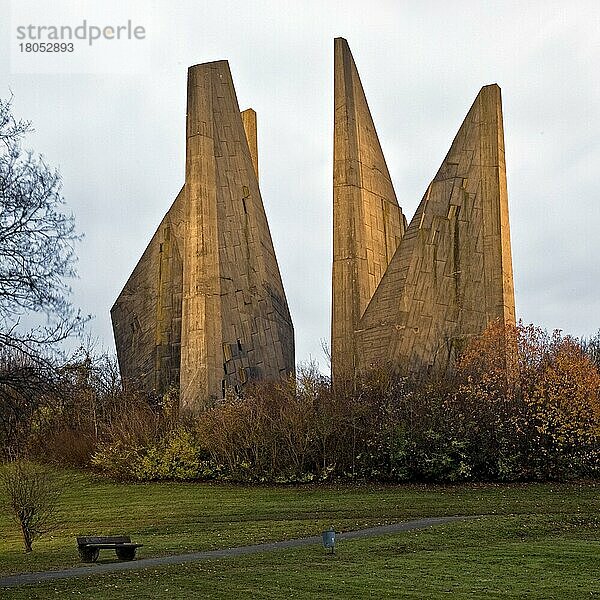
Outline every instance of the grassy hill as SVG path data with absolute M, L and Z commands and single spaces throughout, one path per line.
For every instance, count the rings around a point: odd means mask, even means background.
M 315 535 L 331 525 L 342 531 L 428 516 L 463 515 L 486 515 L 480 519 L 451 523 L 426 530 L 339 543 L 336 556 L 330 558 L 319 546 L 178 566 L 54 582 L 38 586 L 0 590 L 2 598 L 32 598 L 65 597 L 82 592 L 93 598 L 303 598 L 435 598 L 439 597 L 472 598 L 600 598 L 600 484 L 589 482 L 564 484 L 421 486 L 364 486 L 334 485 L 293 487 L 158 483 L 128 484 L 109 482 L 80 472 L 58 471 L 64 491 L 59 508 L 59 528 L 36 543 L 32 555 L 23 554 L 18 529 L 5 512 L 0 513 L 0 575 L 80 565 L 74 538 L 77 534 L 100 535 L 127 533 L 143 545 L 139 557 L 159 556 Z M 111 562 L 115 555 L 106 551 L 99 556 L 101 562 Z

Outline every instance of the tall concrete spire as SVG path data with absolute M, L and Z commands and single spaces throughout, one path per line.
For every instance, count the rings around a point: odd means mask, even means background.
M 346 40 L 337 37 L 334 42 L 334 142 L 333 209 L 334 235 L 332 286 L 332 372 L 334 379 L 344 379 L 353 376 L 357 360 L 355 333 L 364 312 L 403 236 L 406 221 L 398 204 L 386 163 L 356 66 Z
M 462 124 L 447 155 L 426 192 L 391 262 L 360 323 L 358 350 L 362 371 L 383 363 L 404 374 L 426 370 L 443 370 L 449 367 L 457 350 L 461 349 L 470 337 L 481 333 L 491 321 L 498 319 L 514 325 L 515 312 L 504 149 L 504 139 L 500 88 L 494 84 L 482 88 Z
M 188 74 L 186 169 L 185 185 L 149 245 L 111 311 L 120 367 L 124 378 L 134 380 L 146 390 L 161 393 L 170 385 L 179 385 L 182 408 L 198 411 L 224 395 L 226 388 L 239 388 L 252 379 L 274 379 L 294 371 L 294 333 L 257 180 L 255 115 L 247 114 L 245 129 L 227 62 L 219 61 L 190 67 Z

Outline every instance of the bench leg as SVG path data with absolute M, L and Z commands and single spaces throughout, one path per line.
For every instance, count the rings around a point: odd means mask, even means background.
M 136 548 L 117 548 L 115 549 L 117 557 L 121 560 L 128 561 L 134 560 L 136 552 Z
M 83 562 L 95 562 L 99 555 L 99 548 L 91 548 L 79 547 L 78 550 L 80 557 Z

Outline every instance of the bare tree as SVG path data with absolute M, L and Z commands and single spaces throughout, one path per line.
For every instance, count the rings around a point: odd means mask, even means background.
M 6 466 L 2 476 L 2 484 L 7 497 L 8 507 L 14 519 L 20 526 L 26 553 L 32 552 L 33 541 L 56 527 L 55 511 L 60 494 L 59 487 L 48 470 L 38 465 L 19 461 Z
M 64 200 L 61 194 L 61 179 L 58 172 L 48 167 L 41 156 L 37 156 L 22 147 L 23 137 L 32 130 L 29 122 L 15 119 L 12 113 L 12 97 L 7 100 L 0 99 L 0 444 L 4 455 L 14 458 L 15 448 L 24 425 L 30 424 L 32 416 L 42 407 L 56 388 L 58 359 L 57 344 L 71 335 L 79 332 L 86 321 L 69 301 L 70 289 L 66 281 L 75 276 L 73 244 L 78 240 L 73 216 L 63 211 Z
M 80 238 L 75 231 L 74 217 L 62 211 L 64 200 L 61 194 L 61 178 L 58 172 L 48 167 L 42 158 L 22 148 L 22 139 L 31 130 L 31 123 L 14 119 L 11 110 L 12 98 L 0 102 L 0 344 L 25 351 L 54 344 L 79 329 L 84 320 L 68 299 L 71 289 L 64 281 L 75 276 L 73 243 Z M 24 331 L 20 326 L 20 319 L 30 312 L 43 313 L 47 318 L 46 324 Z
M 32 430 L 36 427 L 36 416 L 52 407 L 63 391 L 61 372 L 46 360 L 33 358 L 30 353 L 21 352 L 15 348 L 1 348 L 0 356 L 0 458 L 14 460 L 26 453 L 27 443 Z

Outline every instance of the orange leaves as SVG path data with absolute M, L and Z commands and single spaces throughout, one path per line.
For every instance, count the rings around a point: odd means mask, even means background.
M 600 436 L 600 373 L 595 365 L 584 352 L 579 341 L 556 331 L 551 335 L 536 326 L 519 323 L 515 328 L 496 321 L 480 336 L 473 339 L 457 362 L 456 369 L 462 392 L 483 402 L 494 403 L 501 399 L 509 414 L 518 415 L 519 430 L 529 437 L 527 443 L 540 445 L 546 452 L 550 446 L 556 451 L 586 445 L 597 447 Z

